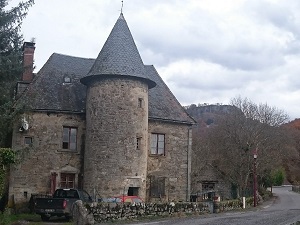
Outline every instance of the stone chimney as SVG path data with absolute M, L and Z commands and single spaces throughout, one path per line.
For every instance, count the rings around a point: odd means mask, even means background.
M 34 54 L 35 48 L 35 43 L 33 42 L 25 42 L 22 49 L 23 51 L 23 66 L 24 68 L 21 81 L 27 82 L 30 83 L 33 79 L 34 76 L 33 71 Z
M 34 77 L 33 69 L 34 55 L 35 47 L 35 43 L 33 42 L 24 42 L 22 50 L 23 50 L 23 72 L 21 75 L 21 79 L 17 83 L 15 95 L 15 99 L 18 99 L 27 88 L 30 83 L 31 83 Z

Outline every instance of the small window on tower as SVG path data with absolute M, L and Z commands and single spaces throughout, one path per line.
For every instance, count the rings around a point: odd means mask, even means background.
M 139 149 L 137 150 L 141 149 L 141 144 L 142 138 L 140 137 L 139 136 L 136 140 L 136 149 Z
M 138 98 L 138 108 L 143 108 L 143 98 Z

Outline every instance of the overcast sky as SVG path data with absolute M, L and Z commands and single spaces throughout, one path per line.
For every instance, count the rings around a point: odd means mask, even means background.
M 228 104 L 231 98 L 239 96 L 248 98 L 257 104 L 265 103 L 283 110 L 293 119 L 300 118 L 300 0 L 124 0 L 123 13 L 145 64 L 154 65 L 165 82 L 182 105 L 205 103 L 213 104 L 217 103 Z M 96 58 L 115 23 L 119 16 L 121 8 L 121 0 L 36 0 L 35 5 L 29 9 L 28 15 L 23 22 L 22 31 L 27 42 L 34 36 L 36 40 L 35 63 L 37 72 L 54 52 L 81 57 Z M 19 1 L 13 0 L 11 4 Z

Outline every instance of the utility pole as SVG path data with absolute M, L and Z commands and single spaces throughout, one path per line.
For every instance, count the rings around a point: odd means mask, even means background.
M 257 161 L 256 163 L 257 157 L 257 149 L 255 149 L 253 153 L 254 162 L 253 163 L 253 195 L 254 201 L 252 202 L 255 204 L 253 204 L 255 208 L 257 205 L 257 170 L 256 172 L 257 168 Z

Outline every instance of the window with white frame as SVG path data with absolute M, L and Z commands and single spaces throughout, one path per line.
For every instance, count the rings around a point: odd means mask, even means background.
M 153 133 L 151 135 L 151 155 L 165 155 L 165 134 Z
M 63 141 L 62 148 L 66 150 L 69 150 L 76 151 L 77 147 L 77 128 L 73 127 L 63 127 Z

